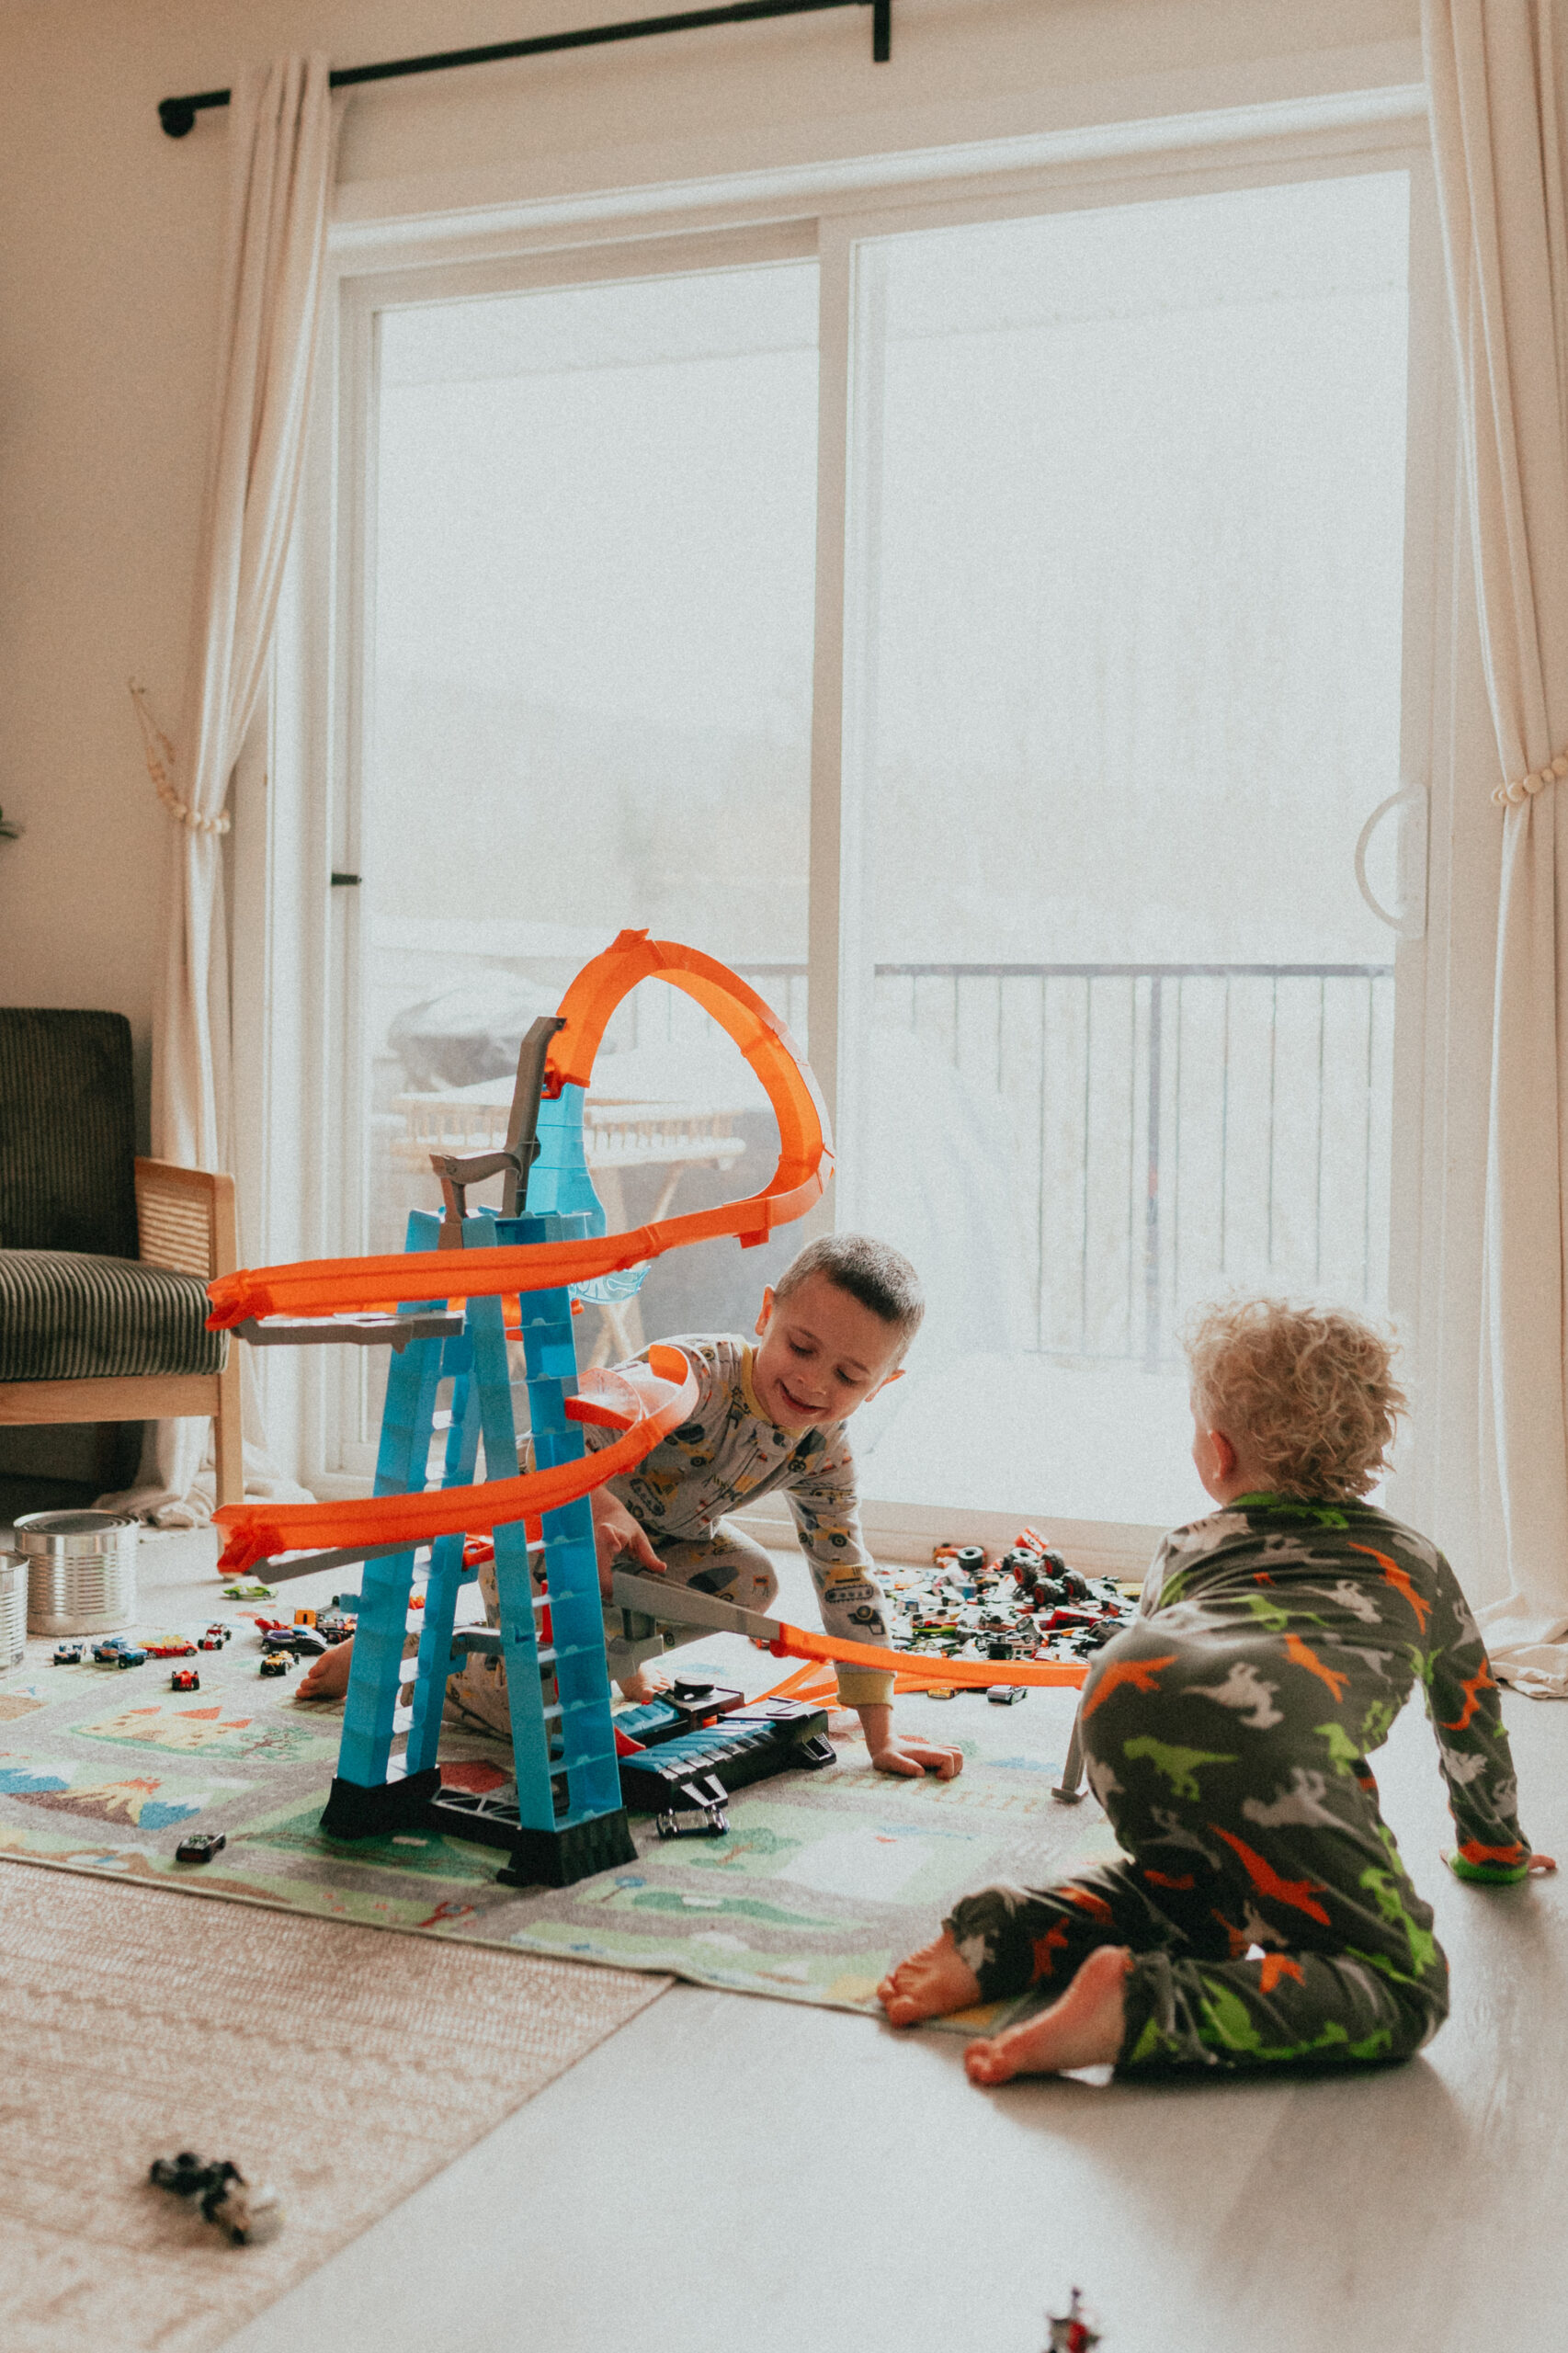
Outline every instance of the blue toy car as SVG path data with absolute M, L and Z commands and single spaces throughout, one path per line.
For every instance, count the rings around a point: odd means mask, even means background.
M 95 1660 L 122 1668 L 137 1666 L 146 1663 L 148 1653 L 143 1649 L 136 1646 L 129 1636 L 116 1634 L 96 1644 L 93 1651 Z

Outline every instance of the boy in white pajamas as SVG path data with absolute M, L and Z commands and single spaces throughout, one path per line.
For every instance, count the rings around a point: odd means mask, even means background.
M 696 1372 L 699 1392 L 695 1413 L 628 1473 L 607 1483 L 591 1496 L 602 1585 L 608 1596 L 614 1560 L 624 1554 L 669 1580 L 766 1612 L 777 1591 L 777 1574 L 766 1550 L 722 1515 L 777 1491 L 787 1496 L 817 1591 L 824 1631 L 863 1643 L 886 1640 L 884 1600 L 860 1530 L 855 1469 L 844 1426 L 854 1411 L 894 1379 L 925 1311 L 918 1279 L 903 1254 L 868 1237 L 844 1233 L 808 1244 L 764 1296 L 754 1347 L 734 1336 L 684 1336 L 674 1339 Z M 840 1702 L 858 1712 L 872 1764 L 886 1773 L 950 1779 L 962 1768 L 960 1750 L 893 1733 L 891 1674 L 842 1665 L 836 1672 Z M 472 1656 L 448 1686 L 449 1711 L 502 1734 L 509 1730 L 504 1666 L 498 1659 Z M 351 1645 L 342 1643 L 318 1661 L 299 1688 L 302 1699 L 336 1697 L 347 1686 Z M 488 1617 L 497 1618 L 494 1577 L 481 1572 Z M 587 1425 L 584 1434 L 590 1451 L 615 1435 Z M 621 1687 L 631 1699 L 650 1696 L 651 1687 L 635 1677 Z

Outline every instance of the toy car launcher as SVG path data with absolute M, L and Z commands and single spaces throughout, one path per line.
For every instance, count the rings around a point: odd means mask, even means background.
M 224 1506 L 222 1573 L 261 1568 L 270 1583 L 355 1562 L 364 1570 L 337 1772 L 321 1822 L 328 1836 L 355 1839 L 421 1825 L 507 1847 L 509 1884 L 563 1884 L 634 1859 L 611 1715 L 610 1680 L 649 1657 L 706 1636 L 719 1621 L 710 1597 L 619 1576 L 608 1649 L 588 1496 L 598 1484 L 629 1470 L 691 1414 L 696 1381 L 681 1351 L 658 1346 L 619 1371 L 578 1371 L 573 1317 L 576 1302 L 629 1297 L 663 1254 L 726 1234 L 751 1247 L 816 1202 L 832 1165 L 826 1116 L 811 1073 L 773 1010 L 739 977 L 698 950 L 626 931 L 571 983 L 557 1015 L 536 1022 L 523 1040 L 506 1142 L 501 1152 L 466 1159 L 431 1155 L 445 1195 L 443 1213 L 410 1212 L 405 1253 L 242 1270 L 211 1283 L 210 1324 L 260 1345 L 386 1345 L 392 1351 L 372 1496 L 304 1506 Z M 780 1157 L 767 1188 L 742 1199 L 611 1234 L 585 1165 L 582 1111 L 597 1050 L 614 1009 L 645 978 L 659 978 L 696 999 L 731 1037 L 766 1088 L 779 1128 Z M 484 1799 L 442 1785 L 437 1748 L 447 1676 L 474 1651 L 505 1657 L 517 1788 Z M 900 1666 L 899 1656 L 758 1618 L 754 1631 L 783 1654 Z M 457 1597 L 493 1546 L 499 1625 L 457 1628 Z M 507 1336 L 521 1338 L 536 1470 L 519 1475 Z M 1082 1668 L 985 1666 L 985 1681 L 1081 1682 Z M 403 1655 L 416 1563 L 427 1570 L 417 1654 L 410 1671 Z M 503 1209 L 467 1213 L 465 1187 L 501 1174 Z M 450 1395 L 438 1482 L 427 1478 L 442 1391 Z M 586 1423 L 616 1433 L 590 1454 L 581 1433 Z M 822 1715 L 800 1710 L 801 1739 L 818 1734 Z

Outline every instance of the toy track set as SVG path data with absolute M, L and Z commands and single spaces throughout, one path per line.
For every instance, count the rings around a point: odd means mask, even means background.
M 466 1160 L 433 1154 L 445 1214 L 411 1211 L 404 1254 L 244 1270 L 211 1283 L 210 1324 L 260 1345 L 386 1345 L 391 1354 L 373 1496 L 303 1506 L 229 1505 L 214 1515 L 227 1540 L 220 1571 L 260 1581 L 225 1588 L 236 1597 L 269 1597 L 285 1579 L 361 1563 L 355 1642 L 336 1774 L 321 1826 L 348 1840 L 425 1826 L 508 1848 L 507 1882 L 560 1886 L 635 1859 L 628 1807 L 712 1830 L 732 1790 L 781 1769 L 831 1763 L 824 1710 L 778 1698 L 740 1708 L 698 1689 L 612 1722 L 610 1678 L 719 1628 L 750 1634 L 784 1656 L 907 1670 L 909 1653 L 838 1641 L 724 1605 L 699 1591 L 618 1573 L 606 1623 L 588 1497 L 605 1481 L 629 1471 L 691 1415 L 696 1379 L 680 1350 L 653 1345 L 642 1361 L 612 1372 L 579 1371 L 572 1318 L 581 1304 L 627 1299 L 664 1253 L 727 1234 L 749 1247 L 805 1213 L 822 1194 L 832 1164 L 825 1115 L 811 1072 L 767 1003 L 724 966 L 693 949 L 626 931 L 572 982 L 557 1015 L 537 1021 L 523 1040 L 506 1148 Z M 606 1023 L 632 988 L 657 977 L 693 997 L 732 1038 L 766 1089 L 779 1128 L 779 1161 L 764 1190 L 738 1200 L 612 1234 L 585 1165 L 583 1106 Z M 942 1674 L 968 1686 L 1082 1683 L 1083 1651 L 1051 1639 L 1093 1632 L 1107 1606 L 1090 1607 L 1083 1624 L 1043 1625 L 1035 1601 L 1026 1651 L 1019 1624 L 968 1626 L 969 1597 L 943 1569 L 942 1627 L 920 1620 L 906 1639 L 924 1650 L 954 1632 Z M 473 1652 L 505 1657 L 516 1790 L 481 1796 L 443 1786 L 437 1755 L 448 1675 Z M 499 1624 L 457 1627 L 458 1596 L 493 1552 Z M 340 1631 L 338 1623 L 283 1629 L 260 1670 L 278 1674 Z M 509 1342 L 521 1343 L 536 1470 L 519 1475 Z M 465 1187 L 501 1175 L 502 1211 L 467 1213 Z M 416 1564 L 426 1573 L 410 1688 L 403 1656 Z M 449 1399 L 439 1480 L 426 1483 L 439 1410 Z M 607 1434 L 589 1454 L 583 1425 Z M 1084 1607 L 1064 1594 L 1053 1611 Z

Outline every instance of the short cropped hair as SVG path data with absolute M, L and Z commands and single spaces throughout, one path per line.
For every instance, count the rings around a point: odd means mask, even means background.
M 1393 1343 L 1357 1316 L 1264 1298 L 1224 1302 L 1199 1311 L 1185 1334 L 1196 1414 L 1208 1428 L 1222 1431 L 1273 1492 L 1287 1497 L 1345 1500 L 1367 1495 L 1384 1469 L 1397 1418 L 1408 1410 L 1406 1397 L 1392 1377 Z
M 926 1305 L 917 1274 L 909 1259 L 893 1246 L 859 1233 L 835 1233 L 805 1245 L 779 1276 L 775 1286 L 775 1299 L 781 1304 L 812 1276 L 821 1274 L 896 1330 L 901 1358 L 917 1333 Z

